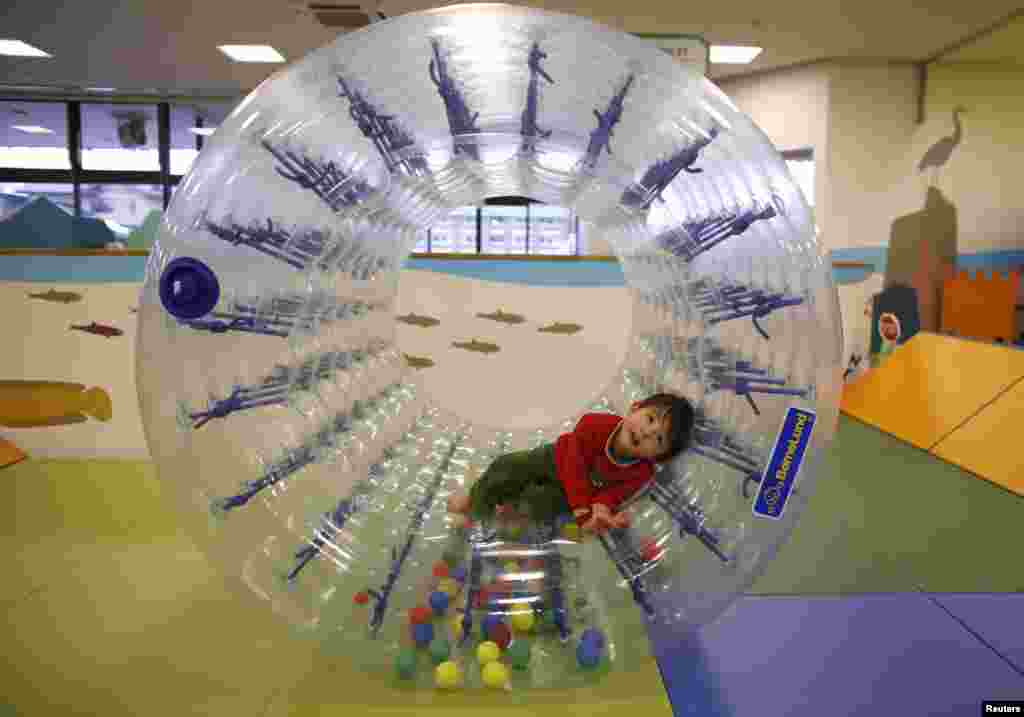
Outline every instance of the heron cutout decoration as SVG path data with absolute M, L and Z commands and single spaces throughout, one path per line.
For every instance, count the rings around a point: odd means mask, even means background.
M 937 170 L 944 166 L 949 159 L 957 145 L 961 142 L 963 133 L 959 114 L 966 113 L 966 109 L 961 106 L 956 106 L 953 111 L 953 117 L 954 131 L 952 135 L 946 136 L 933 144 L 926 152 L 918 164 L 918 171 L 923 172 L 931 168 L 931 185 L 937 178 Z

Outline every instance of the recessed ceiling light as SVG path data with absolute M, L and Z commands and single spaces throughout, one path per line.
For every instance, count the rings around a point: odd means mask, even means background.
M 760 47 L 752 46 L 712 45 L 710 49 L 710 62 L 716 64 L 747 64 L 753 61 L 764 49 Z
M 268 45 L 222 45 L 217 47 L 231 59 L 237 62 L 281 63 L 285 62 L 285 58 L 275 49 Z
M 0 39 L 0 55 L 28 57 L 52 57 L 52 55 L 19 40 L 9 39 Z
M 211 136 L 215 132 L 216 128 L 214 127 L 192 127 L 188 130 L 196 135 L 205 136 Z
M 54 134 L 54 131 L 44 127 L 39 126 L 19 125 L 12 125 L 12 128 L 28 133 L 37 134 Z

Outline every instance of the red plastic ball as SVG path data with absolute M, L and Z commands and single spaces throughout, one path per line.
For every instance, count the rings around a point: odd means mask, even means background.
M 432 572 L 433 577 L 440 578 L 445 578 L 449 577 L 449 567 L 444 561 L 440 561 L 435 563 L 433 567 Z
M 653 562 L 659 559 L 662 554 L 662 550 L 653 539 L 648 539 L 643 542 L 641 549 L 641 557 L 648 562 Z
M 369 601 L 369 597 L 368 593 L 364 592 L 359 592 L 354 595 L 353 599 L 354 603 L 360 605 L 366 605 Z
M 499 623 L 490 627 L 488 631 L 488 637 L 494 642 L 503 650 L 507 648 L 511 641 L 511 632 L 508 626 L 503 623 Z
M 432 618 L 432 613 L 430 609 L 422 606 L 412 608 L 409 612 L 409 620 L 413 625 L 430 622 Z

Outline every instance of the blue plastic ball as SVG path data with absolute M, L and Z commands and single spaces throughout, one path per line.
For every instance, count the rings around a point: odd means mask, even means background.
M 491 630 L 498 625 L 502 624 L 503 622 L 502 618 L 498 615 L 494 614 L 488 614 L 481 623 L 481 632 L 483 639 L 490 639 Z
M 597 667 L 601 659 L 601 650 L 595 646 L 592 642 L 586 642 L 582 641 L 578 644 L 576 652 L 578 664 L 583 668 L 588 669 Z
M 413 626 L 413 637 L 418 647 L 424 647 L 428 645 L 432 642 L 434 635 L 434 628 L 432 623 L 420 623 Z
M 446 593 L 439 591 L 435 591 L 431 593 L 429 600 L 430 605 L 436 615 L 443 615 L 447 609 L 449 604 L 449 598 Z
M 602 631 L 595 628 L 589 628 L 582 633 L 581 642 L 587 643 L 591 644 L 599 650 L 603 649 L 605 645 L 605 637 Z
M 466 570 L 464 566 L 460 565 L 450 572 L 450 576 L 459 582 L 464 584 L 466 577 Z

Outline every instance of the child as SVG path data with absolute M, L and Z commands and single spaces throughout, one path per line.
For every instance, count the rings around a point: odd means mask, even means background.
M 452 496 L 447 503 L 449 512 L 468 515 L 477 520 L 487 518 L 497 509 L 517 508 L 536 521 L 554 520 L 558 515 L 571 512 L 580 528 L 586 532 L 600 533 L 610 528 L 627 527 L 627 515 L 615 512 L 616 508 L 646 484 L 654 476 L 654 464 L 671 460 L 689 447 L 694 421 L 694 410 L 686 399 L 669 394 L 659 393 L 632 405 L 630 413 L 624 418 L 610 414 L 588 413 L 579 420 L 573 432 L 561 435 L 554 444 L 544 444 L 532 450 L 509 453 L 498 457 L 472 487 L 469 494 Z

